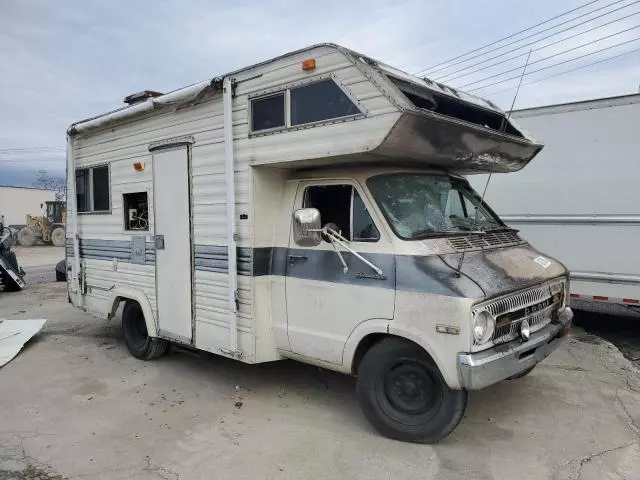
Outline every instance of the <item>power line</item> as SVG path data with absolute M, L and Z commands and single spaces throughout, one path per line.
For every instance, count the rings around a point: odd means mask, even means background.
M 627 32 L 633 30 L 640 28 L 640 24 L 626 29 L 594 40 L 559 52 L 549 56 L 542 58 L 530 63 L 530 65 L 536 64 L 558 56 L 599 42 Z M 460 89 L 483 82 L 492 78 L 498 77 L 507 73 L 521 69 L 521 64 L 520 66 L 506 70 L 501 72 L 460 86 Z
M 632 50 L 610 57 L 593 62 L 554 74 L 522 84 L 521 87 L 527 86 L 533 84 L 556 77 L 570 73 L 574 71 L 589 67 L 598 64 L 610 61 L 635 52 L 640 52 L 640 47 Z M 483 97 L 493 96 L 502 93 L 515 89 L 515 86 L 485 94 L 483 94 Z
M 528 35 L 519 39 L 494 48 L 486 52 L 480 53 L 478 55 L 482 56 L 522 41 L 548 31 L 574 21 L 627 0 L 618 0 L 598 8 L 555 25 L 546 28 Z M 429 69 L 423 69 L 416 73 L 416 75 L 426 72 L 432 74 L 472 60 L 471 58 L 463 60 L 460 60 L 450 65 L 439 68 L 435 70 Z M 484 46 L 468 52 L 468 54 L 473 53 L 512 37 L 516 34 L 514 34 Z M 634 4 L 638 3 L 637 0 L 621 8 L 625 8 Z M 524 30 L 519 33 L 530 30 L 541 24 L 539 24 Z M 588 22 L 590 19 L 573 26 L 576 27 Z M 461 57 L 457 57 L 445 63 L 449 63 Z M 594 2 L 583 5 L 586 6 Z M 613 10 L 614 12 L 618 10 Z
M 415 75 L 422 73 L 448 63 L 476 52 L 485 48 L 523 33 L 550 22 L 556 19 L 586 7 L 601 0 L 592 0 L 582 5 L 557 15 L 544 21 L 520 31 L 514 33 L 495 41 L 472 50 L 437 64 L 425 68 L 415 73 Z
M 573 61 L 589 56 L 620 46 L 640 40 L 640 37 L 633 39 L 610 46 L 576 57 L 554 64 L 537 69 L 526 73 L 526 76 Z M 519 76 L 515 76 L 486 85 L 482 86 L 469 90 L 471 92 L 509 81 L 515 79 L 519 78 Z
M 573 29 L 579 26 L 615 12 L 623 8 L 627 8 L 631 4 L 601 15 L 600 15 L 578 25 L 569 27 L 529 43 L 517 47 L 476 63 L 459 69 L 432 80 L 435 81 L 445 81 L 450 82 L 459 78 L 464 77 L 526 55 L 527 51 L 509 58 L 509 59 L 494 63 L 467 73 L 462 74 L 445 80 L 444 79 L 456 73 L 464 71 L 498 58 L 526 47 L 530 46 L 557 35 Z M 532 50 L 535 52 L 554 45 L 571 39 L 595 30 L 632 17 L 640 14 L 640 11 L 630 14 L 566 37 L 534 49 Z

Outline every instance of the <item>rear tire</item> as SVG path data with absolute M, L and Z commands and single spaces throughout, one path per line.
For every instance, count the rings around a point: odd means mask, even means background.
M 36 239 L 36 235 L 33 229 L 27 226 L 21 229 L 18 234 L 18 241 L 21 246 L 30 247 L 34 245 Z
M 128 349 L 134 357 L 145 360 L 150 360 L 161 357 L 167 352 L 169 345 L 168 341 L 158 338 L 153 338 L 148 335 L 144 315 L 140 306 L 136 301 L 127 301 L 123 310 L 122 319 L 122 327 L 124 339 Z
M 66 239 L 65 236 L 65 229 L 62 227 L 58 227 L 53 230 L 53 231 L 51 235 L 51 241 L 54 246 L 59 247 L 63 247 L 65 244 Z
M 359 367 L 357 383 L 357 392 L 364 415 L 377 430 L 387 437 L 403 441 L 418 443 L 434 443 L 445 437 L 453 431 L 461 420 L 466 408 L 468 393 L 464 390 L 453 390 L 448 387 L 439 370 L 430 357 L 417 345 L 400 338 L 385 338 L 373 346 L 365 355 Z

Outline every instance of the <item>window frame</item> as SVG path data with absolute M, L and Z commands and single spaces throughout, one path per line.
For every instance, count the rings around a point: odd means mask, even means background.
M 76 167 L 74 173 L 74 182 L 77 182 L 77 172 L 84 170 L 88 172 L 88 200 L 90 210 L 80 212 L 78 210 L 77 191 L 75 201 L 76 213 L 79 215 L 103 215 L 112 213 L 111 170 L 111 163 L 101 163 L 99 164 L 80 167 Z M 94 210 L 94 193 L 93 170 L 96 168 L 102 168 L 107 167 L 107 176 L 108 190 L 109 206 L 107 210 Z M 75 185 L 77 188 L 77 183 Z
M 337 123 L 356 120 L 367 116 L 367 111 L 363 106 L 355 97 L 350 90 L 338 80 L 334 74 L 325 74 L 299 81 L 293 82 L 274 88 L 257 92 L 248 96 L 248 107 L 249 133 L 249 138 L 290 131 L 294 131 Z M 342 92 L 356 107 L 360 113 L 296 125 L 291 125 L 291 90 L 297 88 L 311 85 L 331 79 Z M 253 131 L 253 102 L 259 100 L 280 94 L 284 92 L 285 125 L 281 127 L 276 127 L 269 129 Z
M 373 212 L 372 206 L 367 203 L 366 197 L 356 183 L 348 181 L 341 182 L 337 179 L 336 181 L 317 183 L 305 183 L 301 185 L 303 190 L 302 191 L 300 208 L 306 208 L 305 206 L 308 196 L 308 189 L 314 187 L 346 186 L 351 187 L 351 190 L 349 200 L 349 216 L 350 238 L 348 238 L 350 243 L 363 244 L 374 244 L 380 242 L 382 238 L 382 231 L 375 219 L 375 215 L 371 213 Z M 354 191 L 357 191 L 378 233 L 378 237 L 376 239 L 358 240 L 353 240 L 353 211 Z M 310 247 L 302 247 L 296 243 L 297 248 L 312 248 Z M 317 246 L 322 246 L 325 242 L 324 240 Z
M 152 231 L 151 220 L 151 214 L 150 199 L 151 195 L 149 189 L 143 190 L 126 190 L 121 192 L 122 198 L 122 205 L 123 213 L 122 217 L 123 223 L 123 232 L 128 233 L 145 232 L 140 234 L 148 235 Z M 142 194 L 142 193 L 146 194 L 147 202 L 147 229 L 127 229 L 127 214 L 126 201 L 125 196 L 130 195 L 138 194 Z

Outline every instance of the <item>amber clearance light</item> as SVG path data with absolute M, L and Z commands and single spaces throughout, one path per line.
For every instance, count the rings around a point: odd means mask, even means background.
M 144 162 L 136 162 L 132 164 L 135 171 L 140 172 L 144 170 L 145 166 L 144 167 Z
M 312 70 L 316 68 L 316 60 L 312 58 L 313 59 L 308 59 L 303 61 L 302 64 L 302 70 L 305 71 Z

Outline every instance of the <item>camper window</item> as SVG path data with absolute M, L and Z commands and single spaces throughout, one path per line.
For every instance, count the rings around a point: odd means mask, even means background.
M 251 105 L 252 131 L 259 131 L 272 129 L 285 126 L 285 107 L 284 92 L 267 97 L 258 98 L 251 101 Z
M 355 115 L 361 113 L 358 108 L 333 80 L 329 79 L 290 89 L 291 119 L 291 125 L 295 126 L 325 120 Z
M 125 230 L 149 231 L 148 200 L 147 192 L 136 192 L 134 193 L 127 193 L 123 194 L 124 217 Z
M 319 210 L 323 227 L 329 224 L 334 224 L 334 229 L 338 230 L 345 238 L 355 242 L 376 242 L 379 238 L 379 233 L 359 193 L 351 185 L 330 185 L 326 186 L 310 186 L 305 190 L 303 208 L 315 208 Z
M 110 197 L 109 166 L 94 167 L 79 169 L 76 170 L 76 190 L 77 208 L 79 213 L 100 212 L 106 212 L 110 211 Z

